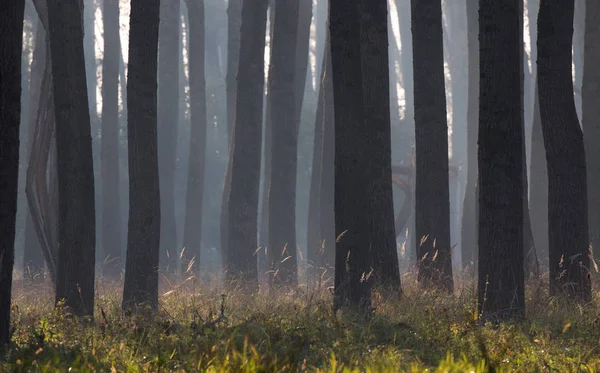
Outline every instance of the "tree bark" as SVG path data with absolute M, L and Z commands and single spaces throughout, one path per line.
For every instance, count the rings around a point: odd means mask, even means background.
M 392 162 L 389 71 L 388 38 L 388 15 L 387 0 L 360 0 L 360 46 L 364 113 L 364 127 L 371 136 L 366 142 L 366 163 L 369 185 L 367 190 L 371 199 L 368 212 L 377 214 L 369 217 L 369 230 L 373 235 L 371 250 L 376 284 L 396 292 L 400 291 L 400 280 L 394 219 L 391 162 Z
M 479 230 L 478 301 L 479 311 L 485 319 L 503 320 L 523 317 L 525 308 L 523 260 L 523 186 L 523 123 L 520 80 L 522 39 L 519 30 L 519 0 L 500 2 L 493 0 L 479 0 L 479 12 L 480 92 L 478 148 L 479 200 Z
M 272 56 L 269 71 L 269 91 L 271 103 L 271 133 L 272 139 L 271 148 L 271 177 L 269 187 L 268 214 L 269 230 L 269 255 L 274 271 L 273 282 L 296 287 L 298 282 L 297 273 L 297 253 L 295 223 L 296 200 L 297 134 L 297 124 L 295 120 L 296 102 L 295 98 L 296 88 L 296 66 L 289 61 L 296 61 L 296 52 L 299 17 L 299 0 L 288 1 L 282 0 L 275 0 L 275 16 L 273 25 Z
M 420 283 L 426 286 L 434 286 L 449 292 L 453 291 L 450 232 L 449 181 L 448 148 L 448 128 L 446 118 L 446 107 L 443 50 L 441 0 L 412 0 L 413 67 L 414 75 L 416 171 L 415 190 L 415 228 L 417 243 L 417 261 L 419 269 L 418 279 Z
M 199 267 L 202 242 L 202 229 L 206 148 L 207 118 L 205 68 L 205 0 L 186 0 L 189 17 L 188 42 L 190 93 L 191 127 L 188 169 L 188 175 L 186 201 L 186 209 L 183 246 L 185 251 L 183 270 L 192 269 L 197 270 Z
M 574 0 L 557 2 L 541 0 L 538 22 L 538 79 L 540 110 L 544 142 L 546 150 L 548 177 L 548 210 L 550 277 L 550 290 L 552 295 L 565 295 L 570 298 L 586 301 L 591 300 L 591 285 L 589 274 L 587 183 L 586 165 L 583 136 L 577 117 L 573 92 L 572 69 L 572 48 L 574 5 Z
M 600 148 L 597 144 L 600 144 L 600 49 L 597 44 L 600 39 L 600 2 L 590 0 L 586 2 L 584 61 L 582 96 L 582 123 L 587 164 L 589 236 L 595 257 L 600 259 Z
M 477 198 L 478 192 L 477 183 L 477 150 L 479 103 L 479 69 L 478 24 L 478 2 L 474 0 L 467 0 L 467 5 L 468 73 L 467 124 L 467 156 L 466 179 L 466 187 L 463 201 L 461 231 L 461 241 L 463 269 L 467 270 L 471 273 L 476 273 L 477 259 L 477 246 L 478 238 L 477 219 L 478 203 Z
M 10 323 L 12 279 L 14 263 L 14 245 L 16 226 L 16 217 L 18 190 L 19 142 L 19 134 L 21 107 L 21 58 L 23 38 L 24 0 L 5 1 L 0 6 L 0 34 L 2 38 L 0 45 L 0 178 L 0 237 L 0 294 L 0 350 L 4 348 L 10 341 Z
M 256 291 L 258 286 L 257 265 L 255 254 L 257 246 L 258 204 L 260 179 L 263 99 L 264 93 L 264 55 L 268 0 L 245 0 L 242 6 L 242 15 L 240 49 L 240 60 L 237 77 L 237 97 L 243 97 L 245 100 L 237 100 L 232 151 L 231 186 L 229 198 L 228 251 L 225 262 L 227 266 L 227 280 L 244 280 L 243 285 L 248 287 L 252 291 Z
M 122 270 L 121 247 L 121 225 L 119 181 L 119 111 L 118 104 L 120 43 L 119 28 L 119 0 L 104 0 L 103 14 L 104 30 L 104 53 L 102 79 L 102 132 L 101 147 L 102 201 L 103 205 L 102 220 L 102 227 L 104 258 L 104 275 L 113 279 L 120 279 Z
M 179 251 L 176 225 L 174 183 L 175 178 L 177 136 L 179 121 L 179 63 L 180 55 L 179 44 L 181 35 L 180 0 L 161 2 L 160 13 L 158 72 L 159 87 L 158 92 L 158 128 L 159 176 L 161 196 L 161 205 L 160 264 L 163 271 L 171 272 L 175 270 L 176 257 Z
M 74 315 L 93 317 L 94 305 L 95 244 L 96 240 L 95 211 L 95 195 L 90 116 L 85 75 L 85 62 L 83 50 L 83 34 L 81 6 L 79 0 L 67 0 L 59 2 L 48 1 L 49 39 L 51 48 L 54 105 L 55 109 L 59 207 L 58 218 L 58 258 L 56 292 L 56 301 L 65 300 L 65 306 L 70 307 Z
M 159 0 L 132 0 L 130 17 L 129 56 L 128 80 L 127 85 L 129 180 L 129 207 L 128 240 L 123 301 L 123 308 L 135 308 L 141 304 L 147 304 L 155 311 L 158 306 L 158 275 L 161 213 L 158 170 L 157 137 L 157 74 L 159 23 Z

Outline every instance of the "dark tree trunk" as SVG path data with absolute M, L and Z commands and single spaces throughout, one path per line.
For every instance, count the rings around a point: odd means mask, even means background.
M 104 0 L 103 14 L 104 32 L 104 49 L 102 89 L 102 128 L 101 151 L 102 199 L 103 206 L 102 219 L 102 226 L 104 261 L 104 275 L 113 279 L 120 279 L 122 268 L 121 249 L 121 226 L 119 180 L 119 111 L 118 104 L 120 44 L 119 27 L 119 0 Z
M 480 92 L 478 148 L 479 200 L 479 230 L 478 301 L 479 311 L 485 318 L 499 320 L 524 317 L 523 225 L 523 140 L 522 106 L 520 95 L 521 84 L 520 80 L 522 39 L 519 30 L 519 0 L 500 2 L 493 0 L 479 0 L 480 77 L 479 84 Z
M 0 351 L 10 342 L 10 322 L 12 279 L 14 260 L 14 245 L 16 226 L 16 218 L 18 187 L 19 146 L 19 134 L 21 107 L 21 59 L 23 36 L 24 0 L 4 1 L 0 6 L 0 34 L 2 38 L 0 45 L 0 181 L 0 241 L 0 307 Z
M 320 238 L 322 241 L 322 246 L 318 257 L 317 264 L 324 271 L 319 279 L 326 280 L 327 284 L 334 275 L 336 244 L 335 213 L 334 209 L 335 201 L 334 191 L 335 186 L 334 173 L 335 145 L 334 92 L 332 72 L 331 47 L 329 33 L 327 29 L 324 55 L 324 59 L 326 59 L 325 72 L 322 82 L 323 88 L 323 115 L 322 124 L 323 128 L 322 151 L 322 158 L 320 168 L 320 199 L 319 203 L 320 227 Z
M 29 134 L 27 155 L 30 160 L 31 156 L 32 148 L 34 141 L 34 132 L 37 121 L 37 113 L 40 106 L 42 81 L 46 62 L 46 49 L 47 45 L 46 32 L 42 24 L 38 20 L 35 41 L 35 46 L 32 59 L 29 86 L 29 105 L 28 132 Z M 41 280 L 44 268 L 44 259 L 39 238 L 35 229 L 32 215 L 29 207 L 26 212 L 25 231 L 25 237 L 23 259 L 23 268 L 25 277 L 31 280 Z
M 174 186 L 175 178 L 177 137 L 179 116 L 179 65 L 180 53 L 179 46 L 181 34 L 180 0 L 161 2 L 160 13 L 158 72 L 159 87 L 158 92 L 158 131 L 159 173 L 161 204 L 160 262 L 161 267 L 164 271 L 172 273 L 175 269 L 176 258 L 179 250 L 177 239 Z
M 199 269 L 202 240 L 202 228 L 205 166 L 206 158 L 207 111 L 206 102 L 205 59 L 205 23 L 204 0 L 186 0 L 189 21 L 188 38 L 191 126 L 188 168 L 188 175 L 186 201 L 186 209 L 183 246 L 185 250 L 183 269 Z
M 229 0 L 227 12 L 228 20 L 228 42 L 226 84 L 226 116 L 228 139 L 228 156 L 224 179 L 221 205 L 220 228 L 220 240 L 221 254 L 223 258 L 228 255 L 229 249 L 227 246 L 229 240 L 227 235 L 229 230 L 228 226 L 229 218 L 229 210 L 228 203 L 231 184 L 231 180 L 233 129 L 235 118 L 235 114 L 237 87 L 237 73 L 239 60 L 240 42 L 240 37 L 242 0 Z
M 49 39 L 51 48 L 54 102 L 56 123 L 56 137 L 59 207 L 58 218 L 58 258 L 56 292 L 56 301 L 63 300 L 76 316 L 93 316 L 94 308 L 95 238 L 95 202 L 91 131 L 85 72 L 85 63 L 83 49 L 82 13 L 79 0 L 69 0 L 60 2 L 48 2 Z
M 132 0 L 130 19 L 128 84 L 127 85 L 129 180 L 129 214 L 125 280 L 123 298 L 123 307 L 127 308 L 141 304 L 147 304 L 155 310 L 158 306 L 158 276 L 161 211 L 158 172 L 157 137 L 157 73 L 159 22 L 159 0 Z
M 258 206 L 260 177 L 262 126 L 262 114 L 264 90 L 264 55 L 268 0 L 245 0 L 242 7 L 242 15 L 240 49 L 240 61 L 237 76 L 237 97 L 243 97 L 245 100 L 237 100 L 232 150 L 231 186 L 229 199 L 228 252 L 226 256 L 227 276 L 229 280 L 245 280 L 244 284 L 253 290 L 257 289 L 258 282 L 257 273 L 257 264 L 255 254 L 257 246 Z
M 462 211 L 461 234 L 462 262 L 463 268 L 474 274 L 476 270 L 477 260 L 477 215 L 478 205 L 477 196 L 478 192 L 477 183 L 477 150 L 479 103 L 479 79 L 478 14 L 479 4 L 474 0 L 467 0 L 467 33 L 468 55 L 467 134 L 467 150 L 466 185 Z
M 388 39 L 388 9 L 386 0 L 362 0 L 360 4 L 360 31 L 362 83 L 364 110 L 364 125 L 366 141 L 365 163 L 369 183 L 367 188 L 371 201 L 368 212 L 372 214 L 369 218 L 369 231 L 373 233 L 371 250 L 376 283 L 397 292 L 400 288 L 399 265 L 396 244 L 395 220 L 393 206 L 392 174 L 391 169 L 392 155 L 391 142 L 390 101 Z M 371 131 L 371 136 L 366 135 Z
M 432 285 L 450 292 L 453 291 L 450 233 L 448 142 L 448 128 L 446 118 L 446 105 L 444 71 L 441 0 L 412 0 L 413 67 L 414 75 L 416 171 L 415 194 L 415 228 L 417 243 L 417 261 L 419 268 L 418 278 L 420 283 L 427 286 Z
M 572 70 L 572 48 L 574 5 L 574 0 L 557 2 L 541 0 L 538 22 L 538 81 L 540 110 L 544 142 L 546 150 L 548 177 L 548 211 L 550 278 L 550 288 L 552 296 L 564 294 L 571 298 L 587 301 L 591 298 L 591 285 L 589 274 L 587 183 L 586 165 L 583 136 L 577 117 L 573 93 Z
M 600 258 L 600 148 L 597 144 L 600 144 L 600 49 L 597 44 L 600 39 L 600 3 L 596 1 L 586 1 L 584 63 L 582 96 L 582 126 L 585 134 L 584 140 L 586 155 L 588 184 L 588 212 L 590 241 L 596 258 Z
M 360 36 L 358 0 L 330 0 L 330 35 L 335 114 L 335 224 L 336 234 L 340 238 L 336 241 L 334 306 L 335 310 L 347 305 L 365 310 L 370 308 L 372 280 L 369 275 L 373 264 L 371 249 L 373 234 L 370 230 L 369 206 L 372 198 L 366 166 L 368 154 L 368 138 L 374 138 L 378 134 L 371 128 L 365 126 L 364 115 Z
M 292 286 L 297 285 L 297 253 L 295 223 L 296 199 L 297 139 L 297 125 L 295 119 L 296 102 L 295 98 L 296 88 L 296 66 L 289 61 L 296 61 L 296 51 L 299 17 L 299 0 L 275 0 L 275 16 L 273 25 L 272 54 L 269 72 L 269 92 L 271 103 L 271 172 L 268 206 L 269 238 L 269 257 L 275 271 L 274 282 Z

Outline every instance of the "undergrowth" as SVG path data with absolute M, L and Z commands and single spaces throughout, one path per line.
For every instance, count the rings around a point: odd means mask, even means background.
M 589 306 L 566 305 L 549 298 L 542 281 L 529 283 L 527 291 L 527 315 L 525 320 L 499 326 L 479 325 L 474 288 L 471 282 L 464 282 L 454 296 L 424 291 L 417 286 L 411 274 L 403 278 L 403 297 L 396 299 L 375 291 L 373 315 L 367 320 L 345 312 L 332 313 L 332 295 L 328 289 L 319 290 L 302 287 L 292 293 L 260 293 L 252 296 L 239 289 L 226 289 L 191 277 L 177 284 L 163 283 L 160 311 L 153 318 L 123 313 L 120 304 L 122 283 L 111 284 L 101 281 L 97 285 L 96 311 L 93 323 L 73 318 L 65 307 L 54 307 L 49 285 L 34 285 L 17 279 L 14 293 L 12 318 L 14 330 L 12 345 L 0 355 L 0 372 L 209 372 L 233 371 L 238 372 L 430 372 L 600 371 L 600 318 L 598 293 Z

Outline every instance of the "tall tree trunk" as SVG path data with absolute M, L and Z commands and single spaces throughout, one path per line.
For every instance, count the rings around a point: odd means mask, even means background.
M 183 269 L 192 268 L 197 270 L 199 266 L 202 242 L 202 228 L 206 150 L 207 117 L 206 96 L 205 65 L 205 14 L 204 10 L 205 4 L 204 0 L 186 0 L 189 17 L 188 42 L 190 93 L 191 126 L 188 169 L 188 175 L 186 201 L 186 209 L 183 246 L 185 250 L 185 260 L 183 264 Z M 189 264 L 193 260 L 193 264 Z
M 584 46 L 585 28 L 586 6 L 586 1 L 580 1 L 575 1 L 574 20 L 574 29 L 572 43 L 573 53 L 574 81 L 574 94 L 576 110 L 578 118 L 582 118 L 582 88 L 584 69 Z
M 376 237 L 371 229 L 371 221 L 370 206 L 373 198 L 371 184 L 374 180 L 367 179 L 376 170 L 367 170 L 371 145 L 379 134 L 375 128 L 365 125 L 361 55 L 361 33 L 359 27 L 360 14 L 358 0 L 330 0 L 330 35 L 335 114 L 335 224 L 336 234 L 339 238 L 336 242 L 335 269 L 334 308 L 338 309 L 344 306 L 350 306 L 366 310 L 371 307 L 371 289 L 373 281 L 370 275 L 372 264 L 371 244 L 375 242 Z
M 326 33 L 325 51 L 323 55 L 326 62 L 323 68 L 325 70 L 322 82 L 323 88 L 323 116 L 322 120 L 323 132 L 323 139 L 320 145 L 322 148 L 322 158 L 320 168 L 320 184 L 319 189 L 320 199 L 319 203 L 320 227 L 320 237 L 322 244 L 317 261 L 318 265 L 322 270 L 320 279 L 326 280 L 327 284 L 334 275 L 335 257 L 336 253 L 335 202 L 334 189 L 335 191 L 335 168 L 334 164 L 335 154 L 335 119 L 334 94 L 329 26 Z
M 412 0 L 413 62 L 414 75 L 416 171 L 415 196 L 415 229 L 417 241 L 417 262 L 419 266 L 418 281 L 426 286 L 430 285 L 453 292 L 450 233 L 448 142 L 448 128 L 446 118 L 446 105 L 444 71 L 441 0 Z
M 297 285 L 297 253 L 295 224 L 296 194 L 297 144 L 298 133 L 295 118 L 296 102 L 295 98 L 296 72 L 295 64 L 289 61 L 296 61 L 296 52 L 299 16 L 299 0 L 288 1 L 282 0 L 275 0 L 275 17 L 273 26 L 272 55 L 269 71 L 269 91 L 271 103 L 270 113 L 272 122 L 271 133 L 272 139 L 271 148 L 271 177 L 269 187 L 268 214 L 269 230 L 269 257 L 275 271 L 274 282 L 292 286 Z
M 585 136 L 584 140 L 586 155 L 588 184 L 588 212 L 590 241 L 596 257 L 600 259 L 600 148 L 597 144 L 600 144 L 600 49 L 597 44 L 600 39 L 600 2 L 588 0 L 586 6 L 584 63 L 582 97 L 582 125 Z
M 237 75 L 239 59 L 241 18 L 242 0 L 229 0 L 227 12 L 228 20 L 228 42 L 226 84 L 226 118 L 228 138 L 228 156 L 224 179 L 221 205 L 220 228 L 220 238 L 221 254 L 223 258 L 228 255 L 229 249 L 227 245 L 229 241 L 228 237 L 229 209 L 228 205 L 231 183 L 231 170 L 233 134 L 233 129 L 235 118 L 235 114 L 237 87 Z
M 0 186 L 0 294 L 0 350 L 10 342 L 10 322 L 12 279 L 14 260 L 14 245 L 16 226 L 16 217 L 18 190 L 19 142 L 19 132 L 21 108 L 21 58 L 23 38 L 24 0 L 5 1 L 0 6 L 0 34 L 2 38 L 0 45 L 0 176 L 1 181 Z
M 479 0 L 480 66 L 480 92 L 478 150 L 479 200 L 479 232 L 478 299 L 479 311 L 485 318 L 496 319 L 523 318 L 525 307 L 523 261 L 523 186 L 523 122 L 521 96 L 515 93 L 521 90 L 520 72 L 522 64 L 522 39 L 519 30 L 519 0 L 500 2 L 493 0 Z
M 179 121 L 179 60 L 180 56 L 179 45 L 181 35 L 180 0 L 173 1 L 162 1 L 160 11 L 158 74 L 159 87 L 158 92 L 158 130 L 159 174 L 161 201 L 160 265 L 163 270 L 169 272 L 174 272 L 178 248 L 175 209 L 175 197 L 174 190 L 176 159 L 177 136 Z
M 119 181 L 119 110 L 118 105 L 120 41 L 119 30 L 119 0 L 104 0 L 103 14 L 104 32 L 104 53 L 102 79 L 102 134 L 101 147 L 102 201 L 103 205 L 102 220 L 102 239 L 104 254 L 104 275 L 110 278 L 119 279 L 122 271 L 121 249 L 121 225 Z
M 32 58 L 30 79 L 29 84 L 29 105 L 28 132 L 29 134 L 27 155 L 30 160 L 31 156 L 32 148 L 34 141 L 34 132 L 37 121 L 37 113 L 40 107 L 42 83 L 46 61 L 46 49 L 47 45 L 46 32 L 42 24 L 38 20 L 35 41 L 35 45 Z M 40 279 L 44 268 L 44 259 L 41 246 L 40 241 L 35 229 L 32 215 L 29 207 L 26 213 L 23 263 L 24 275 L 31 280 Z
M 132 0 L 130 17 L 129 54 L 129 62 L 127 88 L 129 179 L 129 210 L 128 235 L 123 303 L 124 308 L 135 307 L 140 304 L 147 304 L 155 310 L 158 306 L 158 277 L 161 211 L 159 187 L 157 143 L 157 74 L 159 23 L 159 0 Z
M 479 69 L 478 24 L 478 2 L 474 0 L 467 0 L 467 17 L 468 63 L 467 133 L 467 152 L 466 187 L 463 201 L 461 231 L 462 262 L 464 268 L 475 274 L 477 262 L 477 215 L 478 207 L 477 198 L 478 192 L 477 183 L 477 150 L 479 103 Z
M 574 0 L 555 2 L 541 0 L 538 22 L 538 79 L 540 110 L 548 173 L 548 209 L 550 276 L 550 288 L 552 296 L 564 294 L 572 298 L 587 301 L 591 298 L 591 285 L 589 274 L 587 183 L 585 155 L 582 132 L 578 122 L 573 93 L 572 68 L 572 49 Z
M 90 119 L 84 63 L 82 15 L 79 0 L 66 0 L 59 2 L 48 1 L 49 38 L 51 49 L 54 105 L 55 109 L 59 207 L 58 222 L 58 259 L 56 293 L 56 301 L 63 300 L 76 316 L 93 316 L 94 308 L 95 238 L 95 193 Z
M 268 0 L 245 0 L 242 7 L 242 15 L 240 49 L 240 60 L 237 77 L 237 97 L 243 97 L 245 100 L 237 100 L 232 151 L 231 186 L 229 199 L 228 250 L 225 262 L 227 266 L 228 280 L 245 280 L 244 285 L 255 291 L 258 284 L 256 254 L 257 242 L 258 207 L 260 176 L 262 125 L 262 113 L 264 90 L 264 55 Z
M 367 138 L 365 142 L 365 163 L 367 179 L 369 183 L 366 191 L 372 199 L 367 213 L 372 214 L 369 218 L 368 231 L 372 232 L 371 249 L 376 283 L 397 292 L 401 290 L 394 218 L 391 163 L 392 159 L 391 137 L 388 38 L 388 6 L 386 0 L 360 0 L 360 44 L 362 83 L 364 110 L 363 126 Z

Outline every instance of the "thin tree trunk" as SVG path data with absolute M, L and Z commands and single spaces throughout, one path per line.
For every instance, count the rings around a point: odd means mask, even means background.
M 197 270 L 199 267 L 202 242 L 202 229 L 205 167 L 206 157 L 207 112 L 206 103 L 205 58 L 205 14 L 204 10 L 205 4 L 204 0 L 186 0 L 189 17 L 188 42 L 190 93 L 191 126 L 188 169 L 188 175 L 186 201 L 186 209 L 183 246 L 185 250 L 185 260 L 182 264 L 184 270 L 191 268 Z
M 232 151 L 231 186 L 229 199 L 228 250 L 225 262 L 227 266 L 227 276 L 229 280 L 244 280 L 243 285 L 256 292 L 258 286 L 257 265 L 255 254 L 257 245 L 258 203 L 259 196 L 262 128 L 262 113 L 264 90 L 264 55 L 268 0 L 245 0 L 242 7 L 242 15 L 240 49 L 240 60 L 237 77 L 237 97 L 244 97 L 245 100 L 237 100 Z
M 299 0 L 288 1 L 282 0 L 275 0 L 275 17 L 273 26 L 272 55 L 269 73 L 269 91 L 271 103 L 270 113 L 272 122 L 271 176 L 269 187 L 268 215 L 269 227 L 270 260 L 274 267 L 274 282 L 296 287 L 298 281 L 297 274 L 297 253 L 295 223 L 296 199 L 297 137 L 297 124 L 295 120 L 296 100 L 295 101 L 296 71 L 295 64 L 289 61 L 296 61 L 296 52 L 299 17 Z
M 141 304 L 147 304 L 155 311 L 158 306 L 158 283 L 160 228 L 161 217 L 158 169 L 157 137 L 157 75 L 159 24 L 159 0 L 132 0 L 130 17 L 129 56 L 128 80 L 127 84 L 129 181 L 129 216 L 125 279 L 123 297 L 123 308 L 134 308 Z
M 12 278 L 14 263 L 14 245 L 16 226 L 16 217 L 18 193 L 19 139 L 19 132 L 21 108 L 21 59 L 23 36 L 24 0 L 4 1 L 0 6 L 0 34 L 2 38 L 0 45 L 0 107 L 0 178 L 0 237 L 0 294 L 0 347 L 1 351 L 10 341 L 10 325 Z
M 480 92 L 478 150 L 479 200 L 479 232 L 478 301 L 479 311 L 487 319 L 510 319 L 523 317 L 525 308 L 523 261 L 523 186 L 523 131 L 521 95 L 515 93 L 521 90 L 520 74 L 522 63 L 522 39 L 519 30 L 519 0 L 514 0 L 504 3 L 493 0 L 479 0 L 480 66 Z
M 574 0 L 558 2 L 541 1 L 538 22 L 538 80 L 540 109 L 548 172 L 548 209 L 550 276 L 550 290 L 552 295 L 566 295 L 571 298 L 586 302 L 591 299 L 591 283 L 589 278 L 588 221 L 586 162 L 582 132 L 578 122 L 573 93 L 571 44 L 573 32 Z
M 85 76 L 85 64 L 83 46 L 82 14 L 79 0 L 67 0 L 59 2 L 48 1 L 49 38 L 51 47 L 54 105 L 55 109 L 59 207 L 58 219 L 58 260 L 56 290 L 56 301 L 63 300 L 76 316 L 93 316 L 94 308 L 95 238 L 95 196 L 89 104 Z
M 104 275 L 113 279 L 120 279 L 122 269 L 121 248 L 121 225 L 119 181 L 119 116 L 118 99 L 120 42 L 119 29 L 119 0 L 104 0 L 103 14 L 104 30 L 104 53 L 102 79 L 102 134 L 101 147 L 102 201 L 103 205 L 102 220 L 102 239 L 104 255 Z
M 180 0 L 161 2 L 160 17 L 158 71 L 159 76 L 158 103 L 158 130 L 159 174 L 161 201 L 160 265 L 165 272 L 174 272 L 176 260 L 178 249 L 178 242 L 176 224 L 174 183 L 175 179 L 177 136 L 179 121 L 179 65 L 180 53 L 179 46 L 181 34 Z

